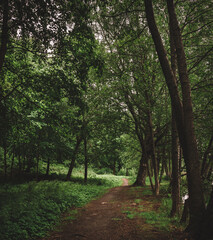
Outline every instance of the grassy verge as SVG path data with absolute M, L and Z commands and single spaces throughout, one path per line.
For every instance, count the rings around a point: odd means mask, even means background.
M 134 200 L 128 205 L 123 205 L 123 213 L 125 213 L 127 218 L 131 219 L 136 218 L 140 218 L 144 220 L 147 225 L 147 228 L 153 227 L 158 229 L 162 231 L 166 231 L 171 232 L 174 230 L 181 229 L 181 225 L 179 223 L 179 218 L 175 217 L 171 218 L 170 213 L 172 202 L 171 197 L 167 197 L 162 195 L 156 198 L 151 191 L 150 187 L 134 187 L 129 190 L 129 194 L 134 195 Z M 146 225 L 143 225 L 143 228 L 146 228 Z
M 91 200 L 104 193 L 104 191 L 108 188 L 121 185 L 122 181 L 121 182 L 122 177 L 118 177 L 111 175 L 100 175 L 100 176 L 93 174 L 88 180 L 88 185 L 82 184 L 83 180 L 77 173 L 74 178 L 74 182 L 68 182 L 56 180 L 50 181 L 41 181 L 39 182 L 33 181 L 21 184 L 2 184 L 0 187 L 0 239 L 9 240 L 25 240 L 42 238 L 46 233 L 49 230 L 59 221 L 61 214 L 71 207 L 79 207 L 87 203 Z

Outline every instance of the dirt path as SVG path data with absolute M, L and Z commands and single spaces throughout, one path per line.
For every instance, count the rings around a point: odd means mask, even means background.
M 129 219 L 124 211 L 129 208 L 137 208 L 137 204 L 134 199 L 138 198 L 138 191 L 133 190 L 128 184 L 128 180 L 123 178 L 123 186 L 110 189 L 107 193 L 97 200 L 94 200 L 78 211 L 78 214 L 76 219 L 69 223 L 65 222 L 61 227 L 58 232 L 53 233 L 47 240 L 81 240 L 79 239 L 91 240 L 156 240 L 179 239 L 179 237 L 163 232 L 152 226 L 146 224 L 144 219 L 140 218 Z M 144 198 L 144 205 L 148 204 Z

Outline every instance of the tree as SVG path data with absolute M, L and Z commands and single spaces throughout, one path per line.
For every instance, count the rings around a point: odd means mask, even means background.
M 173 1 L 167 1 L 169 16 L 171 24 L 171 34 L 173 37 L 176 49 L 177 57 L 177 61 L 180 83 L 181 81 L 183 101 L 180 100 L 179 94 L 176 83 L 176 79 L 169 63 L 166 52 L 157 27 L 154 17 L 152 1 L 148 0 L 145 0 L 145 4 L 146 16 L 148 24 L 156 49 L 167 84 L 172 102 L 172 108 L 174 109 L 176 122 L 180 141 L 183 151 L 184 159 L 186 164 L 189 193 L 189 201 L 190 217 L 189 230 L 195 235 L 199 230 L 200 223 L 201 223 L 205 208 L 200 173 L 200 166 L 196 141 L 194 132 L 193 115 L 191 98 L 190 94 L 191 90 L 187 71 L 187 67 L 183 45 L 179 26 L 175 12 Z

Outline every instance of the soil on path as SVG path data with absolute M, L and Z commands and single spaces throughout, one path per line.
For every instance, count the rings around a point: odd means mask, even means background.
M 150 199 L 154 196 L 142 196 L 140 190 L 134 190 L 134 188 L 128 185 L 128 180 L 123 178 L 123 186 L 110 189 L 109 191 L 100 198 L 92 201 L 84 207 L 78 210 L 78 213 L 76 219 L 69 222 L 64 221 L 60 228 L 57 232 L 52 233 L 50 237 L 45 239 L 46 240 L 96 240 L 171 240 L 176 240 L 181 239 L 181 233 L 176 232 L 170 233 L 160 230 L 157 227 L 147 224 L 143 218 L 135 218 L 131 219 L 127 217 L 125 210 L 129 208 L 136 208 L 137 204 L 135 201 L 140 194 L 142 203 L 144 208 L 151 208 L 155 210 L 160 206 L 156 201 L 156 205 L 148 206 L 150 203 Z

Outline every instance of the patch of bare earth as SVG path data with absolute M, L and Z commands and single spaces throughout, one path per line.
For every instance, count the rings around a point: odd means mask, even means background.
M 78 240 L 82 239 L 89 240 L 178 240 L 182 238 L 182 233 L 177 231 L 171 232 L 160 231 L 158 227 L 146 223 L 144 219 L 140 217 L 128 218 L 125 209 L 132 208 L 138 209 L 139 206 L 143 206 L 143 209 L 154 210 L 158 209 L 159 205 L 159 201 L 153 201 L 155 197 L 153 196 L 143 196 L 140 189 L 134 188 L 128 185 L 127 179 L 123 179 L 123 186 L 110 189 L 107 193 L 97 200 L 92 201 L 84 207 L 78 210 L 77 216 L 75 220 L 69 221 L 64 220 L 57 232 L 53 232 L 49 238 L 43 240 Z M 135 199 L 140 199 L 142 200 L 136 203 Z

